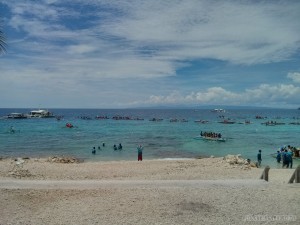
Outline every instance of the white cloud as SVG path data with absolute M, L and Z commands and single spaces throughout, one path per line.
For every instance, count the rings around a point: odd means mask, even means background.
M 212 1 L 168 1 L 156 2 L 148 1 L 147 3 L 139 4 L 133 4 L 129 9 L 126 4 L 127 14 L 118 21 L 103 25 L 105 32 L 115 35 L 130 41 L 158 48 L 157 54 L 165 57 L 170 56 L 174 57 L 180 60 L 203 58 L 213 58 L 227 61 L 235 63 L 248 64 L 264 63 L 284 60 L 292 56 L 299 47 L 299 30 L 296 26 L 300 26 L 299 17 L 300 4 L 293 2 L 293 4 L 274 3 L 270 2 L 250 4 L 251 2 L 245 3 L 233 1 L 218 2 Z
M 300 73 L 298 72 L 294 72 L 292 73 L 288 73 L 287 77 L 291 79 L 296 83 L 300 83 Z
M 240 105 L 272 106 L 281 107 L 277 104 L 286 105 L 287 103 L 296 104 L 299 102 L 298 98 L 300 95 L 300 87 L 295 86 L 291 84 L 285 85 L 281 84 L 272 86 L 273 85 L 263 84 L 258 87 L 253 89 L 248 89 L 243 92 L 234 92 L 226 90 L 221 87 L 214 87 L 206 89 L 206 90 L 194 93 L 194 92 L 187 95 L 182 95 L 178 92 L 173 92 L 166 96 L 157 95 L 153 95 L 148 99 L 147 104 L 161 105 L 166 104 L 201 104 Z
M 55 1 L 54 5 L 47 1 L 36 3 L 13 1 L 8 4 L 14 13 L 10 23 L 12 27 L 26 31 L 30 38 L 41 45 L 57 45 L 52 52 L 50 48 L 43 55 L 56 54 L 56 58 L 74 60 L 81 56 L 94 61 L 98 59 L 105 62 L 110 61 L 121 61 L 128 58 L 135 62 L 144 61 L 140 58 L 146 59 L 149 64 L 160 66 L 150 72 L 151 76 L 158 77 L 153 72 L 157 71 L 159 76 L 164 76 L 174 75 L 181 65 L 177 62 L 207 58 L 220 60 L 238 64 L 257 64 L 275 62 L 289 59 L 300 48 L 300 21 L 299 17 L 300 3 L 296 2 L 290 2 L 286 4 L 282 2 L 263 2 L 259 3 L 228 1 L 223 2 L 217 1 L 196 1 L 192 0 L 186 1 L 133 1 L 129 3 L 125 1 L 77 1 L 67 1 L 67 3 L 89 5 L 97 9 L 93 19 L 90 23 L 89 27 L 81 28 L 64 23 L 64 19 L 85 19 L 85 14 L 90 15 L 88 11 L 84 12 L 76 11 L 76 7 L 68 8 L 65 1 Z M 150 69 L 147 63 L 138 63 L 126 74 L 130 77 L 144 76 L 140 72 Z M 57 49 L 61 48 L 61 41 L 68 50 L 62 54 L 58 54 Z M 116 69 L 109 70 L 107 67 L 104 74 L 114 74 Z M 124 71 L 128 70 L 126 63 L 122 63 L 118 66 L 125 66 Z M 108 8 L 110 9 L 110 13 L 104 11 Z M 29 19 L 28 14 L 32 15 Z
M 68 47 L 69 49 L 69 54 L 81 54 L 93 52 L 98 49 L 96 48 L 92 45 L 84 44 L 80 44 L 78 45 L 73 45 Z

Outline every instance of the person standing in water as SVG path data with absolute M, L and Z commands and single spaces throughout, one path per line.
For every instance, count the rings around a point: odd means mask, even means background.
M 280 163 L 281 161 L 281 155 L 280 151 L 277 151 L 277 156 L 276 157 L 277 163 Z
M 257 155 L 258 167 L 262 166 L 261 165 L 262 158 L 261 154 L 261 150 L 260 149 Z
M 142 161 L 142 157 L 143 149 L 142 145 L 140 145 L 137 147 L 138 153 L 138 161 Z

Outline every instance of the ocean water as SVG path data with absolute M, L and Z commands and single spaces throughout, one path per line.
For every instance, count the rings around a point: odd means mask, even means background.
M 283 146 L 288 145 L 300 147 L 300 125 L 291 125 L 292 122 L 300 122 L 300 110 L 294 109 L 228 109 L 224 112 L 212 112 L 208 109 L 91 109 L 48 109 L 55 114 L 63 117 L 59 122 L 56 118 L 14 119 L 0 119 L 0 157 L 14 157 L 19 156 L 26 157 L 71 156 L 82 158 L 88 161 L 131 160 L 137 160 L 137 153 L 136 146 L 141 143 L 144 147 L 143 159 L 189 158 L 213 156 L 222 157 L 228 154 L 240 154 L 245 158 L 256 160 L 257 150 L 262 149 L 262 165 L 277 166 L 275 159 L 270 155 Z M 202 131 L 220 132 L 227 142 L 221 142 L 198 140 L 194 138 Z M 31 109 L 0 109 L 0 117 L 13 112 L 28 113 Z M 116 115 L 125 117 L 142 118 L 145 120 L 115 120 L 111 118 Z M 260 124 L 271 120 L 284 123 L 284 125 L 268 126 Z M 170 118 L 185 119 L 189 122 L 170 122 Z M 123 150 L 114 150 L 112 145 L 122 143 Z M 231 124 L 218 123 L 225 118 L 237 123 Z M 95 119 L 96 115 L 109 117 L 111 119 Z M 148 121 L 152 118 L 160 118 L 164 120 L 158 122 Z M 72 123 L 74 128 L 66 128 L 65 123 Z M 205 124 L 195 122 L 195 120 L 208 120 Z M 265 119 L 255 119 L 256 115 L 268 118 Z M 91 153 L 94 146 L 97 150 L 95 155 Z M 242 124 L 246 120 L 250 120 L 252 124 Z M 10 132 L 11 125 L 15 128 L 15 133 Z M 80 117 L 88 117 L 92 119 L 84 119 Z M 101 146 L 104 141 L 105 147 Z

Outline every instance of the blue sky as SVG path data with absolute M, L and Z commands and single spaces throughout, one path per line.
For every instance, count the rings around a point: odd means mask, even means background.
M 186 0 L 120 1 L 106 0 L 42 0 L 38 1 L 14 0 L 0 0 L 0 17 L 2 21 L 2 27 L 7 39 L 7 53 L 0 56 L 0 107 L 93 108 L 116 108 L 158 106 L 197 106 L 214 105 L 255 106 L 289 108 L 299 108 L 300 100 L 300 1 L 279 1 L 275 0 L 263 1 L 248 1 Z

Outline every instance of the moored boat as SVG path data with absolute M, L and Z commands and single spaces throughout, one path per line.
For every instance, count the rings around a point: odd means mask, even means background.
M 217 123 L 228 124 L 233 124 L 236 122 L 229 120 L 222 120 L 224 121 L 220 121 Z
M 25 119 L 28 117 L 22 113 L 10 113 L 10 114 L 5 117 L 5 118 L 10 119 Z
M 30 114 L 27 114 L 27 117 L 30 118 L 53 118 L 55 117 L 52 112 L 51 112 L 47 110 L 43 110 L 39 109 L 40 110 L 33 110 L 28 113 Z
M 157 122 L 162 121 L 164 120 L 161 118 L 152 118 L 148 120 L 151 121 Z
M 245 122 L 238 122 L 238 124 L 246 124 L 247 125 L 252 123 L 248 120 L 243 121 Z
M 224 109 L 220 109 L 216 108 L 217 109 L 212 109 L 211 112 L 225 112 L 225 110 Z
M 292 123 L 288 123 L 291 125 L 300 125 L 300 122 L 290 122 Z
M 260 124 L 263 124 L 261 125 L 272 126 L 281 125 L 285 125 L 285 123 L 281 122 L 272 121 L 268 121 Z
M 200 123 L 205 124 L 210 122 L 207 120 L 196 120 L 193 122 L 198 123 Z
M 107 116 L 98 115 L 94 118 L 97 119 L 101 120 L 104 119 L 109 119 L 109 117 Z

